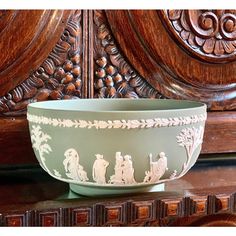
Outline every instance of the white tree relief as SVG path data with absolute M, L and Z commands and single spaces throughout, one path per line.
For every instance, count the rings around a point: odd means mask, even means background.
M 177 143 L 181 146 L 185 148 L 187 156 L 187 160 L 186 161 L 183 165 L 182 171 L 178 177 L 184 175 L 187 171 L 187 169 L 191 160 L 191 158 L 194 152 L 198 146 L 202 144 L 204 130 L 202 126 L 198 127 L 200 128 L 195 128 L 195 127 L 183 129 L 180 134 L 176 137 L 177 139 Z
M 35 150 L 39 152 L 39 156 L 41 160 L 42 164 L 42 166 L 46 171 L 50 172 L 48 168 L 46 167 L 45 162 L 46 158 L 45 160 L 44 154 L 48 154 L 52 151 L 51 147 L 47 143 L 51 138 L 52 137 L 42 131 L 41 127 L 38 124 L 37 126 L 33 125 L 32 127 L 31 136 L 31 141 L 33 145 L 33 148 L 35 148 Z
M 125 155 L 124 158 L 121 154 L 121 152 L 116 152 L 116 160 L 115 169 L 114 167 L 115 173 L 110 178 L 109 183 L 114 184 L 132 184 L 136 183 L 134 176 L 134 170 L 132 161 L 132 157 L 129 155 Z
M 93 179 L 96 183 L 101 184 L 106 184 L 106 170 L 109 164 L 109 162 L 105 160 L 104 161 L 103 155 L 99 154 L 96 154 L 96 160 L 94 162 L 92 172 Z
M 168 170 L 167 165 L 167 158 L 164 152 L 160 152 L 162 153 L 159 153 L 159 158 L 157 161 L 153 161 L 152 154 L 149 154 L 150 165 L 150 169 L 149 171 L 145 171 L 145 177 L 143 181 L 145 183 L 154 183 L 160 180 L 160 178 L 164 175 L 166 170 Z
M 64 167 L 66 172 L 67 177 L 71 178 L 71 179 L 84 182 L 88 180 L 87 174 L 82 165 L 79 164 L 79 155 L 75 149 L 71 148 L 65 151 L 64 156 L 66 157 L 63 162 Z

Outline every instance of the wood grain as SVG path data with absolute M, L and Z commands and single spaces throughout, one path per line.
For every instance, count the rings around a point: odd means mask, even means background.
M 208 116 L 206 124 L 204 139 L 202 150 L 202 153 L 219 153 L 236 152 L 236 129 L 235 131 L 236 123 L 236 116 L 235 112 L 231 111 L 233 112 L 208 112 Z
M 236 18 L 236 10 L 225 10 L 221 9 L 219 10 L 167 10 L 159 11 L 164 23 L 173 35 L 187 52 L 193 54 L 203 60 L 207 62 L 222 63 L 226 63 L 230 61 L 234 61 L 236 54 L 236 30 L 235 26 Z
M 21 115 L 26 113 L 26 108 L 29 103 L 46 100 L 69 99 L 74 99 L 82 96 L 81 63 L 82 44 L 81 33 L 82 35 L 81 26 L 81 10 L 76 11 L 65 11 L 68 13 L 63 17 L 68 17 L 62 21 L 64 22 L 62 26 L 58 27 L 57 31 L 61 34 L 59 39 L 55 36 L 54 40 L 57 40 L 53 48 L 48 47 L 44 48 L 44 53 L 47 52 L 47 57 L 43 62 L 37 61 L 37 67 L 34 71 L 33 66 L 29 72 L 26 67 L 20 64 L 18 68 L 24 71 L 27 71 L 28 75 L 15 71 L 17 73 L 17 77 L 24 79 L 24 81 L 15 87 L 12 85 L 4 96 L 0 97 L 0 115 L 8 116 Z M 49 11 L 45 11 L 45 14 L 49 14 L 48 19 L 43 18 L 40 11 L 36 11 L 36 16 L 41 18 L 42 24 L 46 24 L 47 21 L 56 21 L 56 23 L 60 25 L 61 20 L 58 15 L 55 19 L 51 16 Z M 5 65 L 6 69 L 0 74 L 0 81 L 5 81 L 5 76 L 3 72 L 12 66 Z M 1 52 L 10 54 L 13 61 L 16 56 L 20 61 L 20 56 L 14 55 L 15 50 L 12 50 L 12 54 L 4 51 Z M 31 31 L 31 25 L 25 25 L 26 32 Z M 29 65 L 33 61 L 23 61 Z M 41 41 L 37 37 L 36 42 L 32 42 L 32 44 L 37 44 L 37 40 Z M 28 17 L 28 10 L 23 17 Z M 36 26 L 35 31 L 40 31 Z M 44 26 L 42 30 L 48 30 Z M 28 53 L 32 53 L 30 50 Z
M 1 87 L 0 94 L 2 96 L 6 94 L 10 90 L 16 87 L 20 83 L 24 81 L 27 76 L 29 76 L 30 72 L 38 67 L 48 55 L 60 37 L 63 29 L 67 21 L 70 11 L 54 10 L 35 10 L 29 11 L 25 10 L 19 11 L 15 10 L 14 13 L 14 18 L 7 24 L 1 34 L 1 41 L 0 48 L 1 52 L 0 59 L 1 63 L 0 70 L 0 83 Z M 12 14 L 12 10 L 8 13 L 5 14 Z M 1 21 L 4 22 L 4 17 Z
M 223 63 L 216 64 L 214 60 L 208 58 L 208 64 L 200 60 L 196 59 L 194 55 L 186 52 L 183 48 L 179 46 L 179 42 L 171 36 L 167 30 L 162 18 L 158 11 L 137 10 L 125 11 L 120 10 L 118 11 L 106 11 L 106 15 L 113 35 L 117 43 L 125 58 L 128 58 L 129 62 L 141 77 L 145 78 L 150 85 L 165 97 L 170 98 L 182 99 L 199 100 L 208 104 L 208 110 L 235 110 L 235 78 L 236 64 L 234 58 L 232 61 L 225 59 Z M 223 55 L 218 56 L 220 59 Z M 196 47 L 194 50 L 197 51 Z
M 196 58 L 193 54 L 189 53 L 179 45 L 177 40 L 166 27 L 167 21 L 173 25 L 173 19 L 184 25 L 179 16 L 185 14 L 186 21 L 191 14 L 191 24 L 197 16 L 201 17 L 204 12 L 171 12 L 164 16 L 162 11 L 147 11 L 143 10 L 133 11 L 103 11 L 99 10 L 83 11 L 32 11 L 32 24 L 26 23 L 31 11 L 2 11 L 0 23 L 1 37 L 9 36 L 7 41 L 15 43 L 13 49 L 7 45 L 1 44 L 3 55 L 8 55 L 2 59 L 0 77 L 0 90 L 3 94 L 7 85 L 11 83 L 5 95 L 0 98 L 0 115 L 9 117 L 9 119 L 1 119 L 0 123 L 8 128 L 0 126 L 1 139 L 1 163 L 34 163 L 35 159 L 31 146 L 25 118 L 26 106 L 31 102 L 54 99 L 69 99 L 82 97 L 89 98 L 95 97 L 106 98 L 171 98 L 196 100 L 206 102 L 209 110 L 203 146 L 202 153 L 220 153 L 235 152 L 235 114 L 226 110 L 235 110 L 235 64 L 234 60 L 214 62 L 208 55 L 208 63 Z M 235 12 L 214 12 L 219 22 L 223 18 L 226 25 L 221 26 L 231 31 L 229 19 Z M 24 24 L 16 35 L 26 33 L 24 39 L 20 41 L 18 37 L 12 38 L 14 26 L 19 25 L 19 16 L 24 18 Z M 20 61 L 25 59 L 23 64 L 19 62 L 14 68 L 10 62 Z M 6 54 L 8 49 L 12 52 L 12 56 Z M 224 54 L 217 53 L 217 57 L 221 58 Z M 25 156 L 18 157 L 18 153 L 24 153 Z M 32 59 L 36 52 L 40 55 Z M 48 39 L 50 43 L 43 47 Z M 11 74 L 6 72 L 11 69 Z M 49 31 L 55 34 L 47 34 Z M 38 48 L 34 50 L 36 43 Z M 221 112 L 209 112 L 215 110 Z
M 130 63 L 124 57 L 111 31 L 104 11 L 100 11 L 96 10 L 94 13 L 94 55 L 94 68 L 95 72 L 94 81 L 94 97 L 99 98 L 164 98 L 164 96 L 147 83 L 145 78 L 144 78 L 138 74 Z
M 0 151 L 1 149 L 0 156 L 0 166 L 5 165 L 24 164 L 37 163 L 33 152 L 29 134 L 28 124 L 25 118 L 20 117 L 16 118 L 0 118 Z

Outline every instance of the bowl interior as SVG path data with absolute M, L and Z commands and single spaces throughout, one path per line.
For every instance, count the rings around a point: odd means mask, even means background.
M 79 100 L 67 100 L 39 102 L 30 104 L 29 107 L 41 109 L 52 110 L 78 111 L 105 112 L 137 112 L 160 111 L 162 112 L 166 110 L 179 110 L 192 109 L 206 106 L 204 104 L 199 102 L 182 100 L 175 100 L 167 99 L 169 100 L 146 99 L 132 99 L 134 100 L 128 99 L 81 99 Z

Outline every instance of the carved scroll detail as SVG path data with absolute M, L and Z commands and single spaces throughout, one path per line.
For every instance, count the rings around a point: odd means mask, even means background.
M 185 45 L 189 47 L 195 51 L 196 55 L 199 54 L 207 58 L 201 58 L 208 60 L 211 58 L 218 59 L 214 62 L 224 62 L 224 60 L 220 60 L 227 58 L 227 60 L 234 59 L 236 54 L 236 10 L 169 10 L 164 12 L 169 22 L 166 22 L 172 26 L 172 32 L 174 32 L 175 36 L 178 35 L 179 39 L 183 41 Z
M 163 98 L 163 95 L 161 94 L 150 85 L 146 81 L 146 80 L 139 75 L 135 71 L 126 61 L 117 47 L 110 30 L 105 16 L 103 12 L 96 10 L 94 13 L 94 23 L 96 31 L 95 34 L 95 44 L 96 42 L 94 61 L 95 59 L 95 79 L 94 83 L 95 97 L 102 98 Z
M 60 39 L 55 46 L 47 58 L 36 71 L 35 71 L 21 84 L 14 89 L 10 91 L 4 96 L 0 98 L 0 114 L 7 115 L 15 115 L 25 113 L 26 108 L 29 103 L 37 101 L 61 99 L 68 99 L 79 98 L 81 95 L 81 88 L 82 84 L 81 79 L 81 68 L 80 64 L 81 52 L 81 12 L 79 9 L 71 16 Z

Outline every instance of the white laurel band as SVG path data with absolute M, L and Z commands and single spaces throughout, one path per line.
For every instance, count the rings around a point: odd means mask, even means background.
M 150 128 L 169 127 L 187 125 L 196 123 L 201 122 L 206 120 L 207 116 L 206 114 L 196 115 L 183 117 L 165 118 L 144 119 L 138 120 L 110 120 L 106 121 L 100 120 L 89 121 L 83 120 L 73 120 L 67 119 L 49 118 L 44 116 L 40 116 L 34 115 L 28 113 L 27 116 L 28 121 L 38 124 L 51 125 L 55 127 L 60 126 L 58 127 L 77 128 L 86 128 L 91 129 L 89 128 L 104 129 L 125 129 Z

